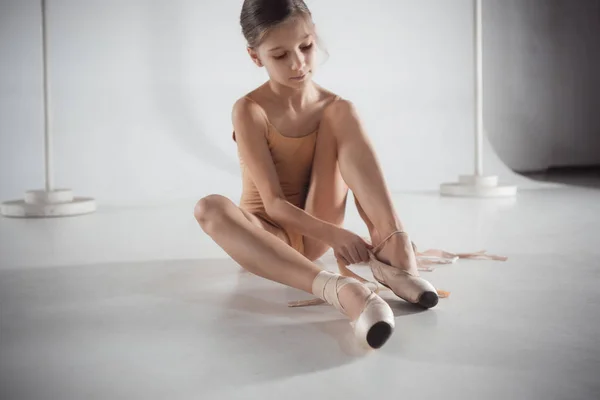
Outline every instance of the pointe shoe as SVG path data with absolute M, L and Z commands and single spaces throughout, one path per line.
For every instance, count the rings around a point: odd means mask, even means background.
M 387 303 L 375 293 L 371 292 L 365 301 L 364 309 L 356 320 L 351 322 L 355 336 L 361 343 L 375 349 L 382 347 L 387 341 L 393 332 L 395 325 L 393 312 Z M 326 271 L 321 271 L 314 280 L 312 286 L 312 290 L 313 294 L 328 303 L 332 305 L 342 313 L 347 314 L 339 301 L 338 294 L 341 289 L 348 284 L 356 283 L 361 284 L 356 279 L 346 277 Z
M 381 250 L 382 245 L 395 234 L 405 234 L 405 231 L 395 231 L 383 240 L 379 245 L 375 247 L 370 255 L 370 259 L 369 264 L 374 277 L 377 282 L 393 291 L 399 297 L 408 302 L 422 307 L 428 309 L 437 305 L 439 298 L 437 291 L 431 283 L 420 277 L 380 261 L 376 257 L 376 253 Z

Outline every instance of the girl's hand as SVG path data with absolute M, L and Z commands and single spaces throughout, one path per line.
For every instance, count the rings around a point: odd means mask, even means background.
M 368 243 L 361 237 L 343 228 L 337 228 L 333 233 L 330 245 L 334 251 L 334 254 L 337 260 L 345 265 L 345 266 L 369 261 L 369 253 L 373 246 Z

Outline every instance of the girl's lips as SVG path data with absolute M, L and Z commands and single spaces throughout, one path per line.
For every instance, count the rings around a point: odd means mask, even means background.
M 292 80 L 302 80 L 309 74 L 307 73 L 305 74 L 304 74 L 300 76 L 289 78 Z

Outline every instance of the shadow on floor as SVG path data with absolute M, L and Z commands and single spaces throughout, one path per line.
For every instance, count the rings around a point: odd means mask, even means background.
M 563 184 L 571 186 L 576 186 L 596 189 L 600 189 L 600 166 L 596 166 L 592 167 L 580 167 L 558 168 L 551 168 L 546 171 L 541 172 L 521 173 L 523 175 L 531 179 L 539 181 Z

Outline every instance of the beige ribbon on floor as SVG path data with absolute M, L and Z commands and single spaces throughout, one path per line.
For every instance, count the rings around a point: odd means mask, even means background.
M 476 252 L 466 253 L 453 253 L 437 249 L 430 249 L 420 253 L 413 241 L 412 245 L 417 258 L 418 270 L 423 271 L 433 271 L 435 268 L 431 265 L 442 265 L 455 263 L 460 259 L 472 259 L 485 260 L 506 261 L 508 257 L 489 254 L 484 250 Z M 348 277 L 355 278 L 377 294 L 382 290 L 391 290 L 375 282 L 369 281 L 358 275 L 342 263 L 338 261 L 338 268 L 341 275 Z M 324 304 L 325 302 L 317 297 L 316 299 L 289 302 L 287 307 L 300 307 Z M 450 296 L 450 292 L 442 290 L 437 290 L 439 298 L 446 298 Z

